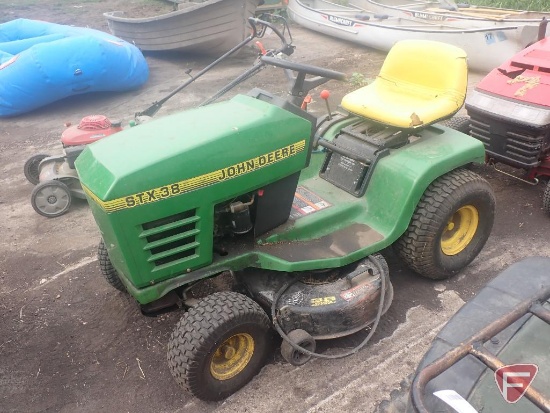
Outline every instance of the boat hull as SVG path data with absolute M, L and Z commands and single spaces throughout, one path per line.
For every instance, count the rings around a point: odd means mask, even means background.
M 536 40 L 538 29 L 537 25 L 510 25 L 498 27 L 477 28 L 463 29 L 440 24 L 430 24 L 408 19 L 391 17 L 387 18 L 377 18 L 377 15 L 362 8 L 346 7 L 320 0 L 289 0 L 288 10 L 290 17 L 297 23 L 309 29 L 345 40 L 383 51 L 389 51 L 396 42 L 406 39 L 425 40 L 435 40 L 455 45 L 465 50 L 468 56 L 468 64 L 470 69 L 481 72 L 486 73 L 498 66 L 530 43 Z
M 438 7 L 440 2 L 436 0 L 430 2 L 414 0 L 354 0 L 354 5 L 361 8 L 365 7 L 378 13 L 385 13 L 397 17 L 413 18 L 425 21 L 435 21 L 444 22 L 457 27 L 469 28 L 474 27 L 497 27 L 509 25 L 518 25 L 533 24 L 538 25 L 543 18 L 550 20 L 550 13 L 544 12 L 527 11 L 497 8 L 493 7 L 484 7 L 472 5 L 458 5 L 457 10 L 448 10 Z
M 135 45 L 144 51 L 175 51 L 214 55 L 225 53 L 245 38 L 249 31 L 247 18 L 253 16 L 260 0 L 211 0 L 203 3 L 182 3 L 179 10 L 159 16 L 144 18 L 132 18 L 124 17 L 124 12 L 117 11 L 105 13 L 111 33 Z

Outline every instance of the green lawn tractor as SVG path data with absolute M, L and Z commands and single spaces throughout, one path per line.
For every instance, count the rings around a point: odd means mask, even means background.
M 281 352 L 286 361 L 298 366 L 312 357 L 332 357 L 315 353 L 315 342 L 352 334 L 372 326 L 369 334 L 359 346 L 343 355 L 354 353 L 367 342 L 391 302 L 393 293 L 385 260 L 379 252 L 390 245 L 413 270 L 431 279 L 446 279 L 467 266 L 481 250 L 492 230 L 495 201 L 489 184 L 468 168 L 472 163 L 484 163 L 484 147 L 478 140 L 435 123 L 453 115 L 462 106 L 466 93 L 467 61 L 463 50 L 437 42 L 404 41 L 396 44 L 389 54 L 375 82 L 344 97 L 341 109 L 317 119 L 300 107 L 309 91 L 330 79 L 344 80 L 342 73 L 271 56 L 262 57 L 263 63 L 285 69 L 292 87 L 286 100 L 258 88 L 221 102 L 174 114 L 118 133 L 86 147 L 75 163 L 81 182 L 102 235 L 98 254 L 103 275 L 113 287 L 130 293 L 140 304 L 144 314 L 178 307 L 187 310 L 177 324 L 168 345 L 168 365 L 179 385 L 203 400 L 221 400 L 239 389 L 257 374 L 272 351 L 274 329 L 283 337 Z

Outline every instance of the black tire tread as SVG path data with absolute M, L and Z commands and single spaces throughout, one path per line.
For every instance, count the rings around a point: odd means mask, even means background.
M 442 208 L 444 201 L 454 193 L 459 193 L 465 185 L 473 183 L 486 188 L 494 197 L 487 181 L 474 172 L 462 168 L 458 168 L 440 177 L 430 184 L 417 206 L 408 228 L 393 246 L 400 257 L 409 267 L 422 276 L 433 279 L 444 279 L 453 274 L 444 274 L 436 267 L 432 257 L 424 253 L 426 246 L 431 240 L 438 229 L 438 225 L 448 211 Z
M 33 169 L 35 166 L 38 167 L 37 163 L 39 164 L 41 160 L 51 156 L 46 154 L 38 154 L 33 156 L 26 161 L 24 165 L 24 174 L 27 180 L 34 185 L 37 185 L 39 182 L 39 176 L 35 173 L 40 171 L 34 171 Z
M 543 196 L 543 210 L 548 214 L 550 214 L 550 180 L 549 180 L 545 188 L 545 190 Z
M 458 131 L 468 135 L 470 134 L 470 118 L 467 116 L 456 116 L 451 118 L 449 118 L 439 123 L 442 125 Z
M 172 374 L 179 385 L 198 398 L 205 400 L 219 400 L 227 396 L 209 393 L 206 389 L 200 387 L 196 379 L 201 373 L 199 360 L 208 357 L 208 349 L 217 345 L 216 340 L 220 329 L 226 330 L 231 327 L 235 327 L 245 322 L 259 323 L 269 331 L 271 327 L 269 319 L 264 311 L 256 302 L 240 293 L 226 291 L 214 293 L 204 298 L 195 306 L 191 308 L 185 313 L 177 324 L 171 336 L 168 346 L 167 359 Z
M 103 239 L 101 239 L 98 248 L 97 254 L 101 272 L 104 277 L 109 284 L 116 289 L 122 292 L 126 292 L 127 291 L 116 270 L 113 266 L 108 255 L 107 249 L 104 243 Z
M 404 413 L 410 411 L 406 409 L 409 407 L 410 394 L 410 390 L 413 380 L 414 374 L 411 374 L 401 381 L 399 388 L 391 391 L 389 398 L 382 401 L 377 407 L 375 411 L 377 413 Z

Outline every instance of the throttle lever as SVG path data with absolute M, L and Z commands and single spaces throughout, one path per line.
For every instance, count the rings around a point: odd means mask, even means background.
M 325 101 L 328 113 L 328 120 L 332 120 L 332 116 L 328 100 L 330 96 L 330 92 L 327 90 L 325 89 L 321 91 L 320 96 L 324 101 Z
M 267 54 L 267 50 L 265 49 L 263 45 L 260 41 L 256 41 L 255 44 L 258 48 L 260 51 L 261 55 L 265 55 L 264 56 Z

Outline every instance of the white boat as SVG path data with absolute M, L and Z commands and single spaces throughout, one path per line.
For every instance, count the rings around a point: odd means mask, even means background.
M 383 51 L 389 51 L 397 41 L 406 39 L 435 40 L 455 45 L 465 50 L 468 56 L 469 69 L 486 73 L 498 66 L 531 43 L 537 40 L 538 24 L 512 24 L 484 27 L 460 28 L 441 22 L 431 22 L 402 17 L 395 17 L 377 14 L 368 9 L 355 6 L 344 6 L 323 0 L 289 0 L 288 13 L 295 22 L 309 29 L 332 36 Z
M 124 12 L 118 11 L 103 13 L 108 21 L 110 31 L 116 36 L 134 44 L 144 51 L 181 51 L 185 52 L 218 55 L 228 51 L 237 44 L 245 39 L 250 32 L 247 21 L 249 17 L 253 17 L 260 0 L 208 0 L 206 1 L 190 1 L 178 3 L 178 10 L 165 14 L 153 17 L 137 18 L 125 17 Z
M 444 22 L 461 27 L 480 27 L 499 26 L 513 24 L 539 24 L 543 18 L 550 20 L 550 13 L 544 12 L 507 9 L 492 7 L 478 6 L 460 3 L 457 4 L 450 0 L 353 0 L 354 5 L 361 7 L 366 7 L 377 13 L 385 13 L 397 17 L 404 17 L 432 21 Z

